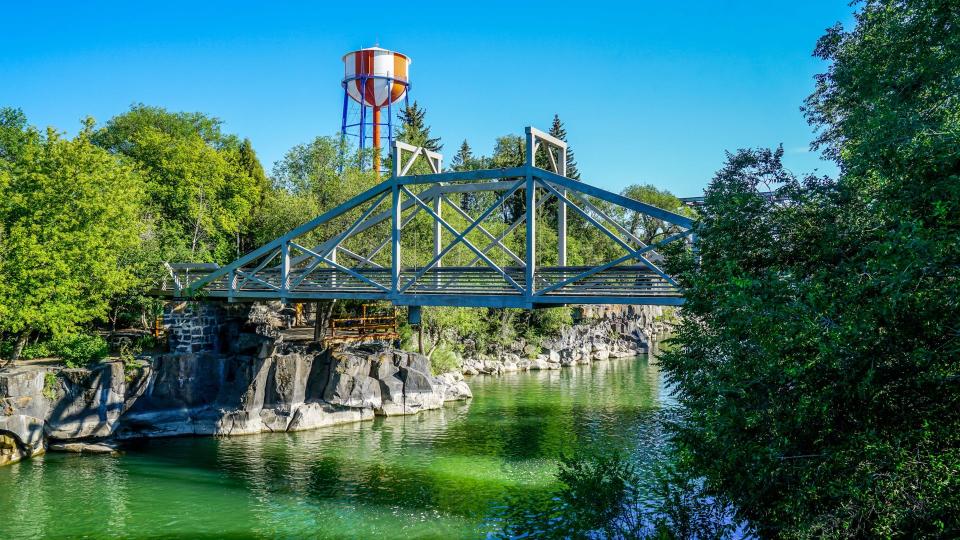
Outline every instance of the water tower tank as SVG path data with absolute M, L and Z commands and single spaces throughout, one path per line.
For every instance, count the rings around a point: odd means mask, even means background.
M 384 107 L 403 98 L 409 83 L 409 67 L 411 60 L 403 54 L 376 47 L 371 47 L 348 53 L 343 56 L 345 71 L 343 82 L 348 94 L 355 101 L 371 108 Z

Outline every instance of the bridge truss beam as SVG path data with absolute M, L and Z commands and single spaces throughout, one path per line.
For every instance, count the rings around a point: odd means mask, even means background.
M 658 266 L 661 257 L 655 250 L 667 243 L 690 239 L 692 219 L 566 177 L 566 143 L 531 127 L 526 128 L 526 163 L 519 167 L 442 173 L 442 155 L 396 141 L 393 148 L 393 177 L 222 267 L 210 264 L 167 264 L 171 279 L 161 287 L 162 294 L 176 298 L 212 297 L 236 301 L 268 300 L 299 301 L 331 299 L 384 300 L 398 305 L 531 308 L 567 304 L 682 304 L 682 294 L 675 281 Z M 568 264 L 568 219 L 572 213 L 623 251 L 623 255 L 599 264 L 572 266 Z M 631 212 L 653 218 L 661 224 L 661 240 L 647 246 L 611 214 Z M 428 221 L 432 247 L 430 261 L 404 260 L 404 242 L 417 242 L 424 232 L 422 221 Z M 537 226 L 550 204 L 555 204 L 554 239 L 547 243 Z M 428 163 L 431 174 L 408 175 L 418 157 Z M 455 198 L 469 196 L 487 203 L 467 210 Z M 509 237 L 517 241 L 522 228 L 523 254 L 507 245 Z M 457 249 L 459 264 L 445 264 Z M 554 249 L 549 264 L 537 265 Z M 507 219 L 486 223 L 496 213 Z M 538 157 L 549 169 L 537 167 Z M 464 264 L 464 253 L 471 261 Z

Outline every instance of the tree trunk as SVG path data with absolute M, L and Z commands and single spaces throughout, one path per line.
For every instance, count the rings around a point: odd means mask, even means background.
M 31 330 L 23 330 L 18 336 L 13 349 L 10 360 L 9 364 L 13 364 L 20 358 L 21 354 L 29 339 L 31 334 Z
M 316 303 L 316 308 L 314 332 L 314 341 L 319 341 L 326 337 L 327 327 L 333 311 L 336 300 L 329 300 L 331 301 L 319 302 Z
M 424 337 L 423 326 L 422 321 L 418 326 L 418 344 L 419 354 L 424 355 Z
M 501 337 L 506 338 L 508 334 L 508 329 L 510 324 L 512 320 L 512 312 L 507 309 L 503 309 L 501 313 L 501 326 L 500 333 Z

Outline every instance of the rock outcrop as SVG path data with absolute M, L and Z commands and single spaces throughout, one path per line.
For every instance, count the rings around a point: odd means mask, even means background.
M 317 351 L 302 347 L 260 348 L 269 354 L 172 353 L 157 356 L 141 367 L 126 369 L 121 362 L 107 362 L 88 369 L 53 369 L 41 367 L 25 367 L 0 373 L 0 438 L 0 465 L 43 452 L 48 446 L 65 451 L 100 449 L 69 443 L 187 435 L 234 435 L 280 431 L 296 431 L 371 419 L 376 415 L 404 415 L 441 407 L 445 401 L 473 397 L 459 374 L 431 375 L 429 360 L 421 355 L 399 351 L 380 345 L 366 345 L 350 349 Z
M 581 306 L 578 323 L 562 329 L 559 335 L 544 340 L 540 349 L 519 338 L 508 346 L 482 353 L 471 351 L 462 359 L 461 370 L 463 375 L 489 374 L 494 375 L 519 371 L 538 370 L 557 370 L 567 366 L 588 364 L 595 361 L 636 356 L 650 352 L 662 336 L 671 330 L 669 309 L 658 306 L 609 305 Z

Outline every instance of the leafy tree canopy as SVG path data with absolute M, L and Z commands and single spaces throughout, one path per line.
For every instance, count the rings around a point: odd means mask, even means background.
M 831 28 L 817 45 L 816 54 L 832 62 L 805 105 L 808 118 L 821 132 L 816 144 L 841 165 L 842 174 L 836 182 L 814 177 L 799 180 L 781 166 L 782 150 L 743 150 L 732 155 L 708 188 L 699 226 L 699 265 L 690 254 L 676 256 L 672 268 L 686 291 L 685 316 L 673 350 L 660 360 L 687 413 L 674 429 L 681 457 L 691 474 L 704 476 L 709 490 L 728 497 L 761 537 L 956 536 L 960 530 L 960 448 L 960 338 L 960 149 L 960 7 L 956 2 L 937 0 L 864 2 L 853 29 Z M 779 185 L 772 200 L 757 193 Z
M 0 118 L 0 221 L 0 330 L 18 336 L 14 360 L 32 332 L 42 332 L 64 337 L 93 320 L 106 317 L 111 296 L 123 292 L 133 285 L 133 274 L 120 263 L 124 254 L 140 242 L 140 177 L 135 170 L 91 143 L 93 121 L 88 119 L 75 139 L 67 139 L 51 129 L 44 134 L 29 126 L 20 111 L 2 109 Z

